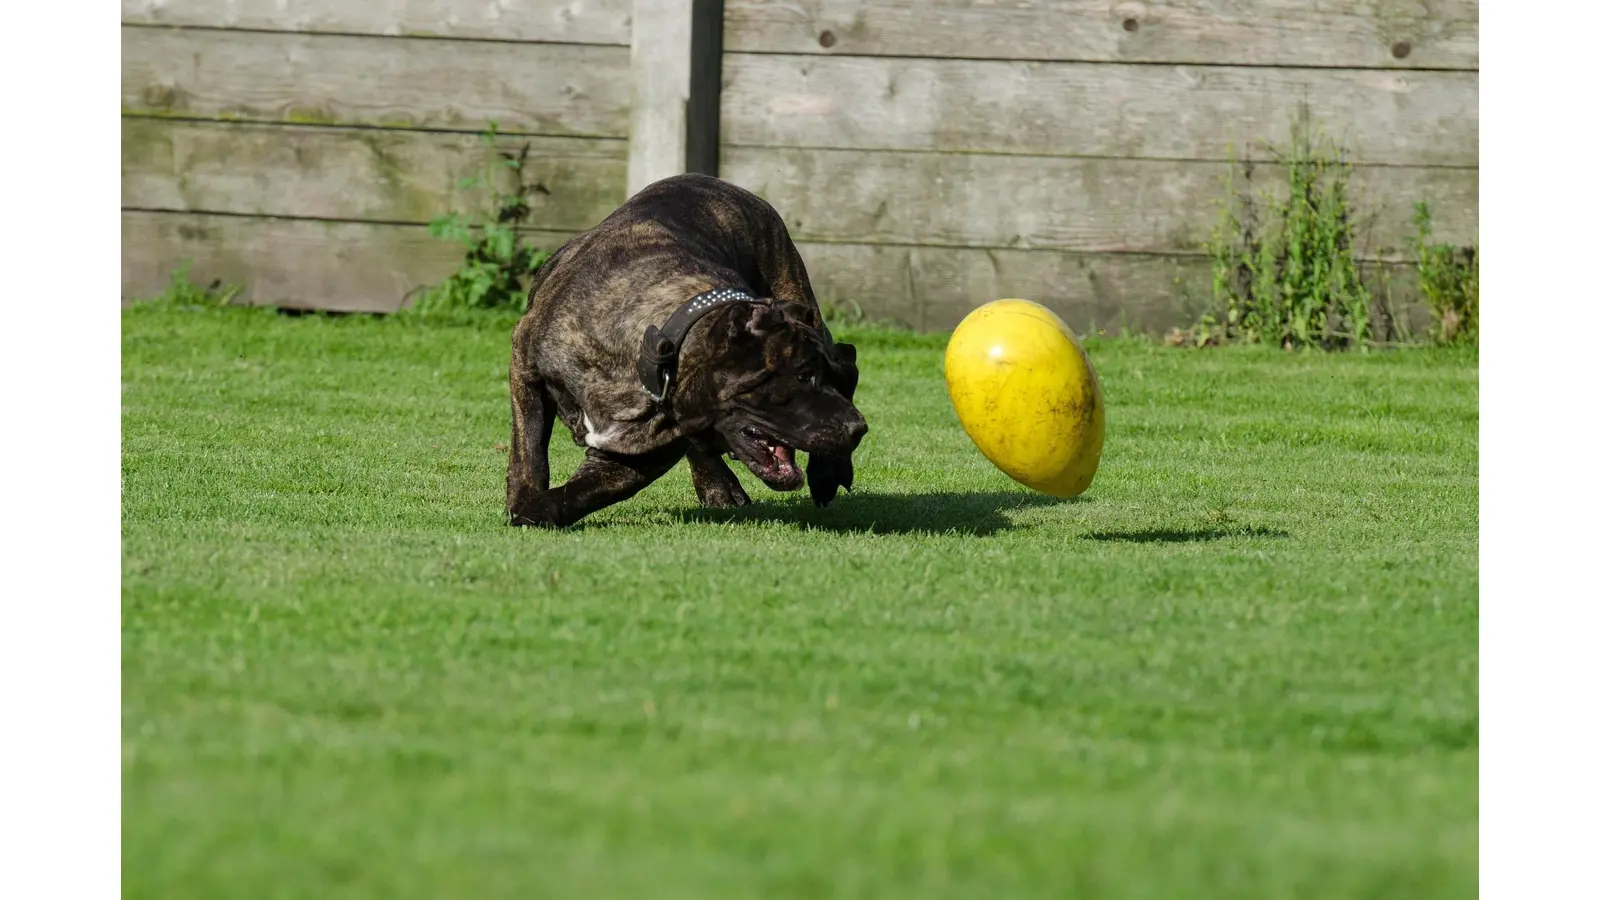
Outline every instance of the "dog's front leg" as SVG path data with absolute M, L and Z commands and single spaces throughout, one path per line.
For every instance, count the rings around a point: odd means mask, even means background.
M 648 454 L 623 456 L 591 448 L 571 479 L 561 486 L 521 499 L 511 511 L 511 525 L 522 526 L 566 527 L 603 508 L 630 498 L 671 469 L 685 455 L 685 441 L 676 442 Z
M 704 506 L 710 508 L 742 507 L 750 504 L 751 500 L 735 475 L 709 442 L 701 438 L 691 438 L 687 451 L 692 479 L 698 500 Z
M 548 490 L 550 478 L 548 450 L 556 413 L 556 404 L 546 391 L 543 381 L 514 365 L 510 375 L 512 424 L 507 473 L 507 511 L 509 516 L 534 497 Z

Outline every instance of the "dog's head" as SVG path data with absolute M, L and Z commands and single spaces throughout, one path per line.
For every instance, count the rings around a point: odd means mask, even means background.
M 726 317 L 715 324 L 709 347 L 711 359 L 709 392 L 714 394 L 714 426 L 729 451 L 771 488 L 786 491 L 801 488 L 805 477 L 795 460 L 795 451 L 849 457 L 868 429 L 864 418 L 851 401 L 858 377 L 852 347 L 834 344 L 814 310 L 797 302 L 767 301 L 731 306 Z

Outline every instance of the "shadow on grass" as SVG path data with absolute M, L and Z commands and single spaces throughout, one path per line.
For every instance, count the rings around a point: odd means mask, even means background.
M 1242 537 L 1284 538 L 1291 536 L 1286 531 L 1255 526 L 1223 527 L 1183 529 L 1156 529 L 1094 532 L 1084 535 L 1084 539 L 1113 542 L 1144 543 L 1176 543 L 1199 542 Z
M 746 507 L 735 509 L 690 509 L 683 514 L 684 521 L 721 523 L 750 522 L 781 523 L 835 532 L 893 534 L 956 532 L 980 537 L 1018 528 L 1005 513 L 1013 510 L 1087 500 L 1063 501 L 1037 494 L 1018 492 L 943 492 L 908 494 L 861 493 L 853 495 L 842 493 L 828 508 L 816 508 L 808 498 L 794 501 L 757 501 Z

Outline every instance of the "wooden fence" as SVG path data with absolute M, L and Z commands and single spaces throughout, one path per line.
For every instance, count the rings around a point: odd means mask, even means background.
M 1348 148 L 1359 198 L 1375 217 L 1369 258 L 1399 255 L 1416 199 L 1431 202 L 1441 240 L 1477 242 L 1477 3 L 1473 0 L 1407 2 L 1244 0 L 520 0 L 123 0 L 124 296 L 156 293 L 179 260 L 193 259 L 195 278 L 239 281 L 253 303 L 345 309 L 393 310 L 412 289 L 445 276 L 460 252 L 425 232 L 430 217 L 467 202 L 457 183 L 484 159 L 476 134 L 491 122 L 529 148 L 533 238 L 550 247 L 601 218 L 643 182 L 686 167 L 715 173 L 766 196 L 789 221 L 820 293 L 923 328 L 947 328 L 972 306 L 999 296 L 1029 296 L 1057 307 L 1075 323 L 1161 328 L 1186 319 L 1210 290 L 1203 243 L 1213 224 L 1230 153 L 1260 139 L 1282 141 L 1301 108 Z

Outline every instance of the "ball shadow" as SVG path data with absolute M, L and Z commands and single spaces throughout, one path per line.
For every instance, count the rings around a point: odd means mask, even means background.
M 730 523 L 751 522 L 784 524 L 825 531 L 875 534 L 954 533 L 981 536 L 1028 527 L 1015 524 L 1005 513 L 1021 509 L 1069 503 L 1089 502 L 1083 498 L 1065 501 L 1038 494 L 1022 492 L 940 492 L 906 494 L 866 493 L 842 494 L 827 508 L 817 508 L 808 498 L 779 501 L 757 501 L 746 507 L 731 509 L 693 508 L 682 514 L 687 522 Z
M 1283 538 L 1291 536 L 1286 531 L 1255 526 L 1236 526 L 1186 529 L 1155 529 L 1094 532 L 1084 535 L 1084 539 L 1097 541 L 1139 543 L 1181 543 L 1211 541 L 1232 538 L 1247 537 Z

